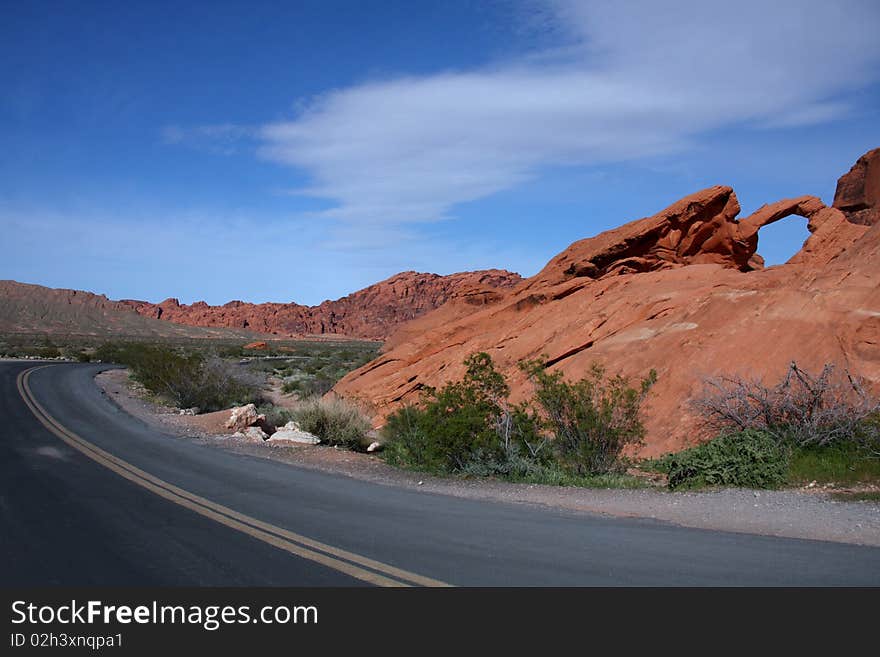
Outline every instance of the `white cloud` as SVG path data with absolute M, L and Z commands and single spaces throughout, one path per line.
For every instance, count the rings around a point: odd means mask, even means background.
M 266 125 L 258 132 L 261 156 L 305 171 L 313 184 L 299 193 L 330 199 L 336 206 L 319 214 L 347 223 L 388 224 L 443 219 L 456 204 L 486 197 L 539 175 L 544 166 L 597 163 L 675 152 L 703 132 L 730 126 L 780 127 L 824 122 L 851 112 L 844 94 L 874 80 L 880 52 L 880 6 L 873 0 L 780 0 L 769 4 L 766 0 L 687 0 L 658 3 L 561 0 L 549 3 L 555 19 L 553 33 L 567 36 L 558 48 L 484 69 L 386 80 L 335 90 L 311 101 L 291 120 Z

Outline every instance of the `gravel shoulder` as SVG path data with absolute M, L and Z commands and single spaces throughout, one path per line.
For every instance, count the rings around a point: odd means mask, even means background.
M 250 443 L 233 437 L 223 426 L 226 412 L 196 416 L 179 415 L 179 411 L 153 402 L 129 380 L 126 371 L 117 369 L 103 372 L 96 377 L 97 384 L 114 403 L 133 416 L 167 434 L 235 452 L 282 461 L 296 466 L 334 473 L 384 485 L 414 488 L 427 492 L 475 499 L 549 507 L 578 512 L 616 516 L 648 518 L 696 528 L 880 546 L 880 505 L 869 502 L 837 501 L 819 488 L 764 491 L 728 489 L 699 492 L 669 492 L 663 489 L 639 489 L 633 490 L 573 488 L 472 479 L 442 478 L 395 469 L 376 456 L 321 446 L 274 447 Z

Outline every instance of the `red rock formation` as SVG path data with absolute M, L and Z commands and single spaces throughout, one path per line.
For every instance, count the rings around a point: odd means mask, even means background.
M 377 422 L 403 402 L 416 401 L 423 386 L 437 386 L 462 376 L 465 356 L 486 350 L 510 379 L 514 399 L 526 398 L 531 388 L 516 364 L 545 354 L 550 367 L 574 379 L 584 375 L 593 362 L 602 362 L 610 371 L 637 378 L 655 367 L 660 375 L 645 408 L 647 436 L 643 455 L 654 455 L 688 446 L 703 438 L 688 401 L 701 392 L 703 378 L 723 373 L 779 379 L 791 360 L 816 370 L 829 361 L 850 369 L 880 388 L 880 222 L 864 220 L 880 210 L 875 193 L 880 180 L 875 151 L 871 151 L 839 183 L 836 207 L 828 208 L 818 198 L 806 196 L 766 205 L 742 221 L 736 221 L 739 205 L 730 187 L 712 187 L 685 198 L 656 215 L 572 244 L 540 272 L 475 312 L 456 300 L 404 326 L 386 342 L 385 354 L 337 383 L 335 394 L 363 399 L 377 409 Z M 757 252 L 759 228 L 795 213 L 808 218 L 811 236 L 789 263 L 763 269 Z
M 221 306 L 211 306 L 202 301 L 187 306 L 172 298 L 158 304 L 129 300 L 121 302 L 142 315 L 181 324 L 206 327 L 229 327 L 288 337 L 322 334 L 329 334 L 370 339 L 384 339 L 402 324 L 438 307 L 454 297 L 471 306 L 478 306 L 497 300 L 500 290 L 514 286 L 522 280 L 519 275 L 501 269 L 453 274 L 446 276 L 413 272 L 404 272 L 340 299 L 311 307 L 292 303 L 273 303 L 253 304 L 235 300 Z
M 863 155 L 855 164 L 850 171 L 839 179 L 835 195 L 833 206 L 843 211 L 852 223 L 872 225 L 880 221 L 880 147 Z

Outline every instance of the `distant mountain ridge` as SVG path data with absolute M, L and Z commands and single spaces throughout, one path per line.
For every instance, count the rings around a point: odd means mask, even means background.
M 411 271 L 399 273 L 387 279 L 334 301 L 326 301 L 314 307 L 293 303 L 266 303 L 256 304 L 239 301 L 231 301 L 221 306 L 212 306 L 200 301 L 187 306 L 172 298 L 157 304 L 134 300 L 125 300 L 117 302 L 141 315 L 159 320 L 194 326 L 243 329 L 286 337 L 329 334 L 370 339 L 385 339 L 403 324 L 441 306 L 453 298 L 478 306 L 497 299 L 499 290 L 512 288 L 523 280 L 518 274 L 504 270 L 492 270 L 457 273 L 445 276 Z
M 326 301 L 316 307 L 292 303 L 252 303 L 233 301 L 221 306 L 212 306 L 200 301 L 187 306 L 172 298 L 157 304 L 135 300 L 114 301 L 103 295 L 68 289 L 56 289 L 8 280 L 0 282 L 0 331 L 11 333 L 37 333 L 89 335 L 121 335 L 167 337 L 253 337 L 259 333 L 284 337 L 302 337 L 312 335 L 337 335 L 343 337 L 383 340 L 405 323 L 455 299 L 473 306 L 481 306 L 496 299 L 500 290 L 513 287 L 523 279 L 517 274 L 502 270 L 488 270 L 445 275 L 414 272 L 403 272 L 335 301 Z
M 0 280 L 0 332 L 11 333 L 109 337 L 114 336 L 172 338 L 251 338 L 256 335 L 251 331 L 207 329 L 175 325 L 138 315 L 123 303 L 109 299 L 105 296 L 72 289 L 56 289 L 9 280 Z

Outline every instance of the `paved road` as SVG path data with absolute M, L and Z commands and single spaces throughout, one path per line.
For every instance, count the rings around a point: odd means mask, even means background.
M 0 363 L 0 585 L 283 585 L 298 586 L 391 584 L 514 585 L 880 585 L 880 549 L 839 544 L 690 529 L 648 520 L 611 518 L 462 499 L 369 483 L 207 447 L 162 434 L 124 413 L 104 396 L 93 383 L 96 365 L 55 365 L 32 371 L 25 381 L 38 415 L 27 405 L 16 380 L 34 363 Z

